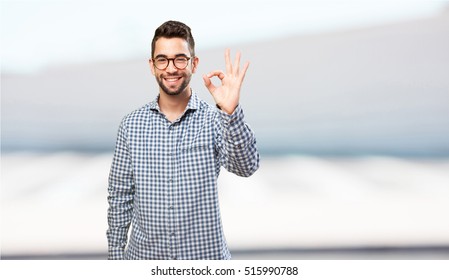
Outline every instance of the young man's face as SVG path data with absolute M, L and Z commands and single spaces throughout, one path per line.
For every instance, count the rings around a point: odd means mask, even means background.
M 192 57 L 188 47 L 188 43 L 184 39 L 178 38 L 164 38 L 162 37 L 157 40 L 155 44 L 154 55 L 150 62 L 152 74 L 155 76 L 161 91 L 169 95 L 178 95 L 182 93 L 190 94 L 190 90 L 189 86 L 192 74 L 195 73 L 198 62 L 198 58 Z M 178 67 L 175 66 L 175 62 L 172 60 L 168 60 L 168 65 L 165 69 L 157 64 L 157 60 L 161 58 L 171 59 L 178 58 L 190 58 L 185 69 L 179 69 L 182 63 L 176 63 Z

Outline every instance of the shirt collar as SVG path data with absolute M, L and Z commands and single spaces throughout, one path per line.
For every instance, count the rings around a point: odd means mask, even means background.
M 185 111 L 186 112 L 190 110 L 198 110 L 200 107 L 200 100 L 199 98 L 193 90 L 192 90 L 190 98 Z M 152 101 L 149 104 L 149 109 L 151 110 L 155 110 L 159 112 L 161 112 L 158 102 L 160 94 L 158 94 L 156 98 Z
M 190 99 L 187 105 L 186 110 L 198 110 L 200 107 L 200 100 L 199 98 L 193 90 L 192 90 Z

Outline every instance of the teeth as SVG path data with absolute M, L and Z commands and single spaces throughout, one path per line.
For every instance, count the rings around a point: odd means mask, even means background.
M 172 82 L 176 81 L 180 78 L 166 78 L 167 81 Z

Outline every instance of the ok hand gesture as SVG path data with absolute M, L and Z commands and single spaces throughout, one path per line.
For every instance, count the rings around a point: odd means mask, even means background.
M 240 91 L 246 72 L 249 66 L 249 62 L 245 63 L 242 69 L 240 69 L 240 60 L 241 54 L 238 52 L 235 59 L 234 64 L 231 63 L 230 50 L 226 48 L 225 54 L 226 70 L 226 74 L 219 70 L 213 71 L 208 74 L 203 76 L 204 83 L 213 97 L 216 103 L 222 110 L 228 114 L 232 114 L 239 103 Z M 216 87 L 210 80 L 215 76 L 221 80 L 221 86 Z

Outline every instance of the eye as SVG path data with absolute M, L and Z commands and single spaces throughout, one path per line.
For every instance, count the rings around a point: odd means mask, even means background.
M 186 63 L 187 62 L 187 58 L 183 57 L 178 57 L 174 60 L 177 62 L 182 63 Z
M 167 59 L 162 57 L 158 57 L 160 58 L 156 58 L 155 61 L 156 63 L 161 64 L 168 62 L 167 61 Z

